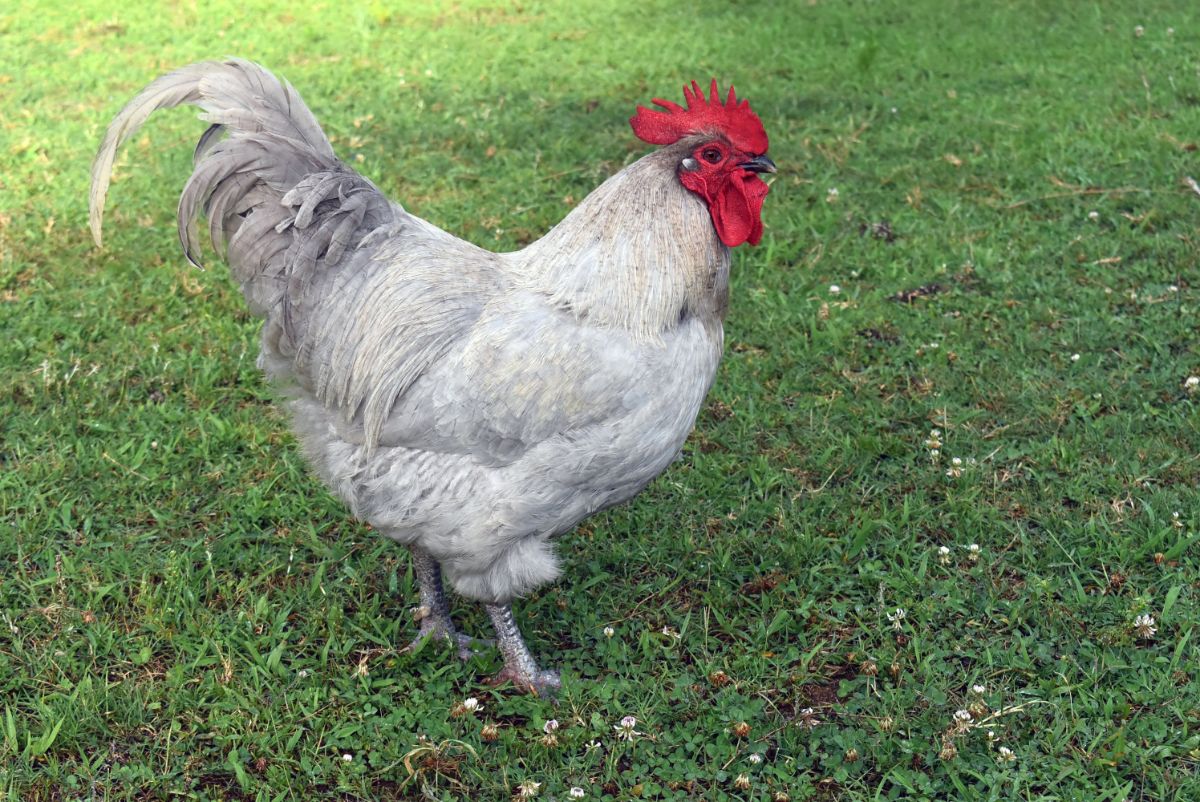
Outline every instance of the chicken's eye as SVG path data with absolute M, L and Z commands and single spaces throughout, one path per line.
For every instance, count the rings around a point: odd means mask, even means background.
M 701 156 L 704 160 L 710 163 L 715 164 L 719 163 L 722 159 L 722 153 L 718 148 L 710 147 L 702 151 Z

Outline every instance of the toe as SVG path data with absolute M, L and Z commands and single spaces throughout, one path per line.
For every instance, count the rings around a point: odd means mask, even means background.
M 552 698 L 556 697 L 561 690 L 561 678 L 557 672 L 550 670 L 544 670 L 539 672 L 531 689 L 535 695 Z
M 541 670 L 529 673 L 521 672 L 507 666 L 497 674 L 488 680 L 489 684 L 501 685 L 509 681 L 519 690 L 536 696 L 554 698 L 561 689 L 561 680 L 557 672 L 550 670 Z

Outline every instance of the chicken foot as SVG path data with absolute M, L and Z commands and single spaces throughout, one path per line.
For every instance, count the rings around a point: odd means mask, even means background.
M 497 645 L 504 660 L 504 667 L 491 681 L 497 684 L 510 681 L 521 689 L 539 696 L 554 696 L 561 687 L 561 682 L 557 672 L 550 670 L 541 670 L 526 645 L 514 618 L 510 605 L 485 605 L 485 609 L 493 623 L 497 636 Z
M 412 651 L 429 637 L 448 639 L 455 647 L 458 657 L 464 661 L 469 659 L 479 648 L 491 645 L 491 641 L 472 638 L 457 631 L 451 619 L 449 605 L 443 586 L 440 567 L 433 557 L 416 546 L 410 546 L 413 562 L 414 573 L 418 585 L 420 604 L 414 611 L 414 619 L 419 623 L 419 635 L 401 651 Z

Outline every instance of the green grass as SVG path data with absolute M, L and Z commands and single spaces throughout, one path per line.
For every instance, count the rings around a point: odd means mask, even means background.
M 39 0 L 0 11 L 0 796 L 16 799 L 506 799 L 527 779 L 560 801 L 577 785 L 592 799 L 801 799 L 1194 800 L 1200 797 L 1200 552 L 1200 395 L 1183 384 L 1200 370 L 1200 199 L 1181 180 L 1200 173 L 1200 21 L 1193 0 L 1133 4 L 986 0 L 836 3 L 461 3 L 446 12 L 379 4 L 61 4 Z M 228 53 L 260 60 L 296 84 L 348 160 L 417 213 L 488 248 L 510 249 L 541 234 L 608 174 L 645 151 L 625 123 L 636 104 L 713 74 L 733 81 L 763 117 L 780 171 L 766 204 L 763 245 L 736 252 L 727 357 L 685 456 L 636 500 L 561 538 L 565 578 L 517 607 L 535 652 L 566 670 L 559 704 L 486 688 L 495 652 L 462 666 L 438 644 L 404 656 L 415 590 L 405 554 L 353 522 L 307 471 L 254 363 L 257 330 L 221 265 L 199 274 L 178 253 L 172 215 L 200 126 L 188 112 L 161 116 L 131 143 L 111 195 L 105 250 L 93 250 L 85 230 L 87 168 L 105 123 L 140 86 L 171 66 Z M 642 738 L 617 741 L 612 725 L 634 714 Z M 455 607 L 468 632 L 487 632 L 478 608 Z M 991 719 L 962 733 L 952 730 L 960 708 Z M 484 701 L 479 715 L 453 717 L 450 710 L 468 695 Z M 1158 634 L 1138 640 L 1133 618 L 1153 614 Z M 556 747 L 540 743 L 547 719 L 560 721 Z M 933 427 L 942 430 L 939 461 L 924 444 Z

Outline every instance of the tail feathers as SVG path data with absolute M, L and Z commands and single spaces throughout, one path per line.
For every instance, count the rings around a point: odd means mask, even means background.
M 327 166 L 337 162 L 331 146 L 313 115 L 293 88 L 257 64 L 239 59 L 231 59 L 225 62 L 199 62 L 169 73 L 152 82 L 125 107 L 111 123 L 93 164 L 89 220 L 94 240 L 99 245 L 102 239 L 102 213 L 117 151 L 145 122 L 154 111 L 186 104 L 199 106 L 207 113 L 201 116 L 213 124 L 197 146 L 197 158 L 202 157 L 209 143 L 224 129 L 245 134 L 261 134 L 283 141 Z
M 236 229 L 239 220 L 264 201 L 272 203 L 271 214 L 277 214 L 276 223 L 282 223 L 286 210 L 280 203 L 281 196 L 311 173 L 340 166 L 335 159 L 321 160 L 292 142 L 268 133 L 238 136 L 235 128 L 234 136 L 206 148 L 181 194 L 178 209 L 179 238 L 189 262 L 200 263 L 196 219 L 202 210 L 210 217 L 210 236 L 214 250 L 222 254 L 231 226 Z M 268 193 L 250 193 L 261 184 Z M 221 212 L 214 214 L 214 206 Z
M 399 208 L 390 203 L 371 182 L 341 164 L 315 118 L 294 89 L 257 64 L 238 59 L 221 62 L 199 62 L 156 79 L 126 105 L 110 125 L 93 164 L 89 222 L 95 243 L 101 244 L 103 208 L 117 151 L 156 110 L 188 104 L 200 107 L 209 126 L 195 147 L 195 170 L 181 193 L 178 210 L 179 238 L 187 259 L 199 265 L 197 219 L 202 211 L 208 216 L 208 235 L 215 251 L 224 255 L 253 312 L 270 315 L 283 329 L 283 342 L 296 342 L 304 327 L 304 295 L 319 267 L 336 264 L 373 230 L 394 220 Z

